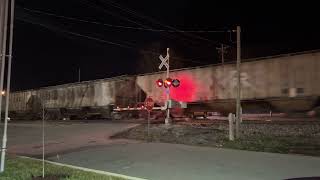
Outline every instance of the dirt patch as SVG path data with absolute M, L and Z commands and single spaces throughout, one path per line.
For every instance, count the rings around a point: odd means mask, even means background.
M 162 125 L 151 125 L 149 130 L 150 134 L 148 138 L 147 131 L 147 125 L 140 125 L 139 127 L 133 128 L 121 133 L 118 133 L 110 138 L 124 138 L 142 140 L 157 142 L 177 143 L 181 144 L 198 145 L 206 145 L 219 147 L 224 139 L 226 138 L 226 133 L 222 130 L 214 128 L 197 128 L 180 125 L 174 125 L 170 126 Z
M 303 154 L 307 155 L 320 156 L 320 129 L 319 125 L 286 125 L 246 124 L 242 126 L 241 138 L 235 141 L 228 141 L 228 126 L 223 124 L 213 125 L 206 127 L 182 125 L 171 125 L 171 126 L 152 124 L 149 130 L 150 136 L 147 135 L 147 125 L 141 125 L 123 132 L 116 134 L 110 138 L 123 138 L 141 140 L 156 142 L 161 142 L 192 145 L 216 147 L 221 147 L 246 150 L 270 152 L 282 153 Z

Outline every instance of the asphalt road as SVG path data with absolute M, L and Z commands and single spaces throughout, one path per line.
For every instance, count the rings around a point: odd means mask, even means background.
M 73 151 L 80 149 L 117 143 L 124 143 L 125 141 L 118 141 L 110 140 L 109 137 L 113 134 L 135 126 L 137 124 L 101 122 L 87 123 L 77 122 L 47 122 L 45 125 L 45 151 L 48 156 L 50 155 Z M 9 153 L 36 157 L 42 154 L 42 121 L 35 121 L 37 122 L 21 123 L 9 123 L 8 128 L 8 149 Z M 1 141 L 3 128 L 1 125 Z
M 74 165 L 117 173 L 143 178 L 158 180 L 193 180 L 197 179 L 206 180 L 252 180 L 262 179 L 271 180 L 310 176 L 320 176 L 320 158 L 313 157 L 254 152 L 213 148 L 161 143 L 129 143 L 127 144 L 121 144 L 104 147 L 98 147 L 76 152 L 68 153 L 63 155 L 58 159 L 55 157 L 50 158 L 51 160 Z
M 161 143 L 152 143 L 124 140 L 113 140 L 108 137 L 113 134 L 131 127 L 135 126 L 135 124 L 120 123 L 105 123 L 47 123 L 45 128 L 46 132 L 46 141 L 45 149 L 47 159 L 68 164 L 127 175 L 150 179 L 161 180 L 178 180 L 182 179 L 186 180 L 201 179 L 205 180 L 234 179 L 244 180 L 257 179 L 282 179 L 307 176 L 320 176 L 320 158 L 296 155 L 287 155 L 268 153 L 263 153 L 234 150 Z M 8 152 L 17 154 L 37 157 L 41 157 L 42 149 L 42 129 L 41 122 L 17 124 L 10 123 L 8 131 Z

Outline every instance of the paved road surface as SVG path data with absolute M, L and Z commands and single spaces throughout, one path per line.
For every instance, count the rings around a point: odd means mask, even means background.
M 79 166 L 151 179 L 160 180 L 188 180 L 201 179 L 205 180 L 234 179 L 244 180 L 257 179 L 281 179 L 305 176 L 320 176 L 320 158 L 301 156 L 274 154 L 212 148 L 160 143 L 148 143 L 124 140 L 111 140 L 108 136 L 136 125 L 135 124 L 115 123 L 103 122 L 105 123 L 50 123 L 46 124 L 46 156 L 51 160 Z M 32 156 L 41 156 L 42 150 L 42 135 L 41 122 L 33 122 L 35 123 L 16 124 L 10 123 L 9 126 L 8 148 L 9 152 L 14 153 Z
M 136 124 L 119 123 L 101 122 L 90 123 L 72 122 L 65 122 L 61 123 L 51 122 L 45 124 L 45 150 L 47 155 L 55 154 L 83 149 L 93 146 L 100 146 L 102 145 L 124 143 L 125 141 L 118 141 L 110 140 L 108 136 L 131 127 L 136 126 Z M 11 153 L 32 156 L 38 156 L 42 154 L 42 124 L 41 120 L 36 122 L 24 123 L 10 123 L 8 127 L 8 151 Z M 3 128 L 1 125 L 0 133 L 2 141 L 2 132 Z
M 265 179 L 272 180 L 289 178 L 307 176 L 320 176 L 320 158 L 303 156 L 287 155 L 268 153 L 263 153 L 244 151 L 182 145 L 161 143 L 128 143 L 109 146 L 93 148 L 77 152 L 68 153 L 63 155 L 58 159 L 55 157 L 50 158 L 51 160 L 79 166 L 112 172 L 149 179 L 160 180 L 193 180 L 197 179 L 206 180 L 235 180 L 250 180 Z

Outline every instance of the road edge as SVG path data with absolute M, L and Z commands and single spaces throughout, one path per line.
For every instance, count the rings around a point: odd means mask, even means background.
M 88 168 L 82 167 L 66 164 L 55 162 L 47 160 L 45 160 L 46 163 L 50 163 L 51 164 L 60 166 L 67 167 L 84 171 L 88 172 L 92 172 L 94 173 L 106 175 L 122 178 L 130 180 L 149 180 L 147 179 L 141 178 L 130 176 L 125 175 L 121 174 L 114 173 L 105 171 L 92 169 Z M 39 161 L 43 161 L 40 159 L 34 158 L 26 156 L 16 156 L 18 157 L 26 159 L 29 159 Z

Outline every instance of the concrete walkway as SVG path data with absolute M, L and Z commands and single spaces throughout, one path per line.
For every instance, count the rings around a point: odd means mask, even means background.
M 138 177 L 157 180 L 193 180 L 197 179 L 206 180 L 231 180 L 235 179 L 240 180 L 251 180 L 264 179 L 271 180 L 282 179 L 311 176 L 320 176 L 320 158 L 296 155 L 289 155 L 243 151 L 237 150 L 223 149 L 172 144 L 160 143 L 127 143 L 123 144 L 117 144 L 92 148 L 86 150 L 64 154 L 59 156 L 58 160 L 56 156 L 48 159 L 58 162 L 117 173 Z

